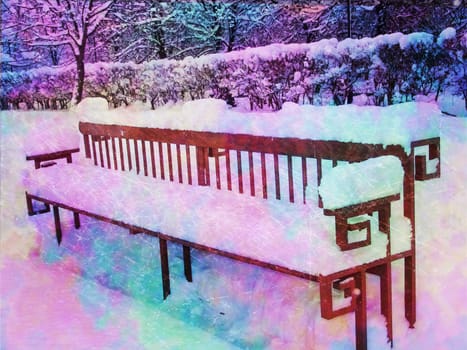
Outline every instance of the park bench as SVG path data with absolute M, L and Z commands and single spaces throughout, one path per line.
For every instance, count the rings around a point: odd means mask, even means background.
M 386 320 L 388 342 L 393 343 L 391 265 L 396 260 L 403 259 L 405 266 L 405 315 L 412 328 L 416 322 L 415 261 L 415 212 L 414 181 L 439 177 L 439 137 L 413 141 L 409 154 L 402 146 L 254 135 L 204 131 L 181 130 L 79 122 L 84 159 L 70 164 L 41 167 L 41 162 L 51 159 L 50 154 L 35 155 L 36 168 L 26 182 L 26 201 L 29 215 L 50 211 L 52 206 L 58 245 L 62 239 L 59 208 L 73 212 L 75 228 L 80 228 L 80 214 L 127 228 L 130 234 L 146 234 L 159 239 L 164 300 L 170 293 L 168 240 L 183 246 L 184 271 L 187 280 L 192 282 L 191 249 L 197 249 L 319 283 L 322 318 L 331 319 L 350 312 L 355 312 L 356 350 L 367 349 L 367 312 L 366 273 L 377 275 L 380 280 L 380 308 Z M 355 200 L 351 195 L 335 200 L 333 186 L 343 191 L 350 186 L 357 186 L 362 177 L 381 189 Z M 335 294 L 338 290 L 349 301 L 336 307 Z M 70 163 L 73 150 L 59 154 Z M 437 159 L 434 171 L 426 164 Z M 289 239 L 284 239 L 283 232 L 288 232 Z M 396 185 L 387 184 L 396 178 Z M 420 154 L 419 149 L 425 150 L 426 155 Z M 283 249 L 277 250 L 277 241 Z

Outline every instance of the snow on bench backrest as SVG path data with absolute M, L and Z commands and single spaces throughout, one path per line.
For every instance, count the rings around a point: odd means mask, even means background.
M 128 125 L 163 129 L 204 131 L 278 137 L 362 143 L 366 144 L 401 145 L 408 154 L 411 150 L 411 142 L 413 141 L 439 137 L 439 118 L 441 113 L 436 104 L 421 102 L 411 102 L 383 107 L 350 105 L 332 106 L 299 105 L 291 102 L 285 103 L 278 112 L 246 111 L 239 108 L 229 108 L 225 101 L 213 99 L 201 99 L 180 104 L 164 106 L 150 111 L 135 108 L 108 110 L 102 109 L 101 102 L 92 100 L 86 103 L 79 113 L 81 121 L 100 124 L 115 125 Z
M 309 187 L 315 190 L 315 202 L 318 197 L 316 189 L 322 175 L 337 162 L 356 162 L 383 155 L 393 155 L 402 159 L 407 158 L 402 146 L 389 146 L 342 142 L 291 138 L 284 138 L 236 134 L 219 133 L 99 124 L 80 122 L 80 130 L 83 134 L 86 157 L 91 158 L 95 165 L 110 169 L 122 171 L 134 171 L 143 175 L 183 183 L 215 187 L 266 198 L 284 199 L 293 202 L 306 203 L 305 189 Z

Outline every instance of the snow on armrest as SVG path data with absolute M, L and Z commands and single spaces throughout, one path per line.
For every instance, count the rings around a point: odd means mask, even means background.
M 331 169 L 323 176 L 319 189 L 323 202 L 323 208 L 332 210 L 346 207 L 394 195 L 400 193 L 402 189 L 403 175 L 403 171 L 399 158 L 392 156 L 383 156 L 356 163 L 341 165 Z
M 390 235 L 391 202 L 399 199 L 402 186 L 403 172 L 399 159 L 392 156 L 385 156 L 358 163 L 339 166 L 330 170 L 321 183 L 319 190 L 323 200 L 324 214 L 328 216 L 335 216 L 336 243 L 343 251 L 363 247 L 371 244 L 371 230 L 370 219 L 367 214 L 378 212 L 378 231 Z M 352 238 L 351 231 L 365 231 L 364 237 L 356 240 Z M 361 220 L 354 220 L 360 215 Z
M 44 121 L 38 124 L 37 127 L 30 131 L 24 141 L 23 148 L 24 153 L 28 156 L 34 156 L 44 154 L 48 154 L 73 149 L 79 148 L 80 136 L 77 125 L 73 119 L 68 124 L 64 125 L 63 121 L 59 120 L 59 117 L 55 117 Z M 59 122 L 61 126 L 60 128 L 55 127 Z

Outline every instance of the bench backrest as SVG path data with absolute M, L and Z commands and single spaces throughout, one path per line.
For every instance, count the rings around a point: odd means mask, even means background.
M 193 185 L 211 186 L 265 198 L 273 198 L 302 203 L 307 201 L 306 186 L 317 187 L 326 168 L 336 165 L 340 162 L 357 162 L 384 155 L 393 155 L 399 157 L 407 174 L 408 157 L 401 146 L 393 145 L 386 147 L 382 145 L 290 138 L 283 138 L 237 134 L 219 133 L 99 124 L 81 122 L 79 127 L 84 139 L 85 156 L 93 160 L 95 165 L 121 171 L 135 171 L 143 175 Z

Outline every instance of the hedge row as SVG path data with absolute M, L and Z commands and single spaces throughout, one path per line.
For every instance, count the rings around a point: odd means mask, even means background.
M 166 103 L 208 97 L 225 98 L 229 104 L 235 104 L 235 99 L 241 97 L 248 98 L 251 109 L 262 108 L 279 109 L 285 101 L 310 104 L 336 104 L 351 103 L 356 95 L 366 95 L 368 104 L 383 105 L 412 99 L 417 94 L 437 93 L 448 88 L 455 93 L 467 94 L 467 75 L 464 64 L 467 54 L 467 35 L 458 37 L 452 28 L 448 28 L 436 38 L 426 33 L 414 33 L 407 35 L 397 33 L 373 38 L 337 40 L 331 39 L 309 44 L 278 44 L 223 54 L 209 55 L 195 59 L 153 61 L 138 65 L 133 63 L 100 63 L 86 65 L 85 96 L 97 96 L 106 98 L 113 107 L 130 104 L 136 101 L 149 102 L 153 108 Z M 75 71 L 72 66 L 61 68 L 43 68 L 26 71 L 2 73 L 1 109 L 27 108 L 32 109 L 63 109 L 69 106 L 72 99 Z

